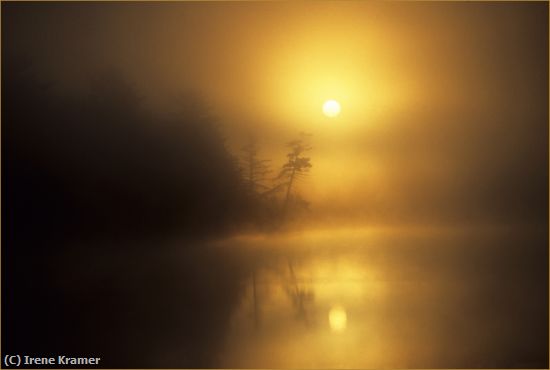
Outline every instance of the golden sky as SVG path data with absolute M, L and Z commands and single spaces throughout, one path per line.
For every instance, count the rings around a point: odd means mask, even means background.
M 283 145 L 302 130 L 313 134 L 311 157 L 313 166 L 310 178 L 302 186 L 302 193 L 320 210 L 374 218 L 423 220 L 433 218 L 471 220 L 479 218 L 495 221 L 509 213 L 520 219 L 543 211 L 536 209 L 541 200 L 531 195 L 546 187 L 548 102 L 548 10 L 546 2 L 532 3 L 456 2 L 310 2 L 91 3 L 29 5 L 12 5 L 3 11 L 13 12 L 6 25 L 18 41 L 3 46 L 38 58 L 43 72 L 54 77 L 59 88 L 80 88 L 99 68 L 118 67 L 144 96 L 149 106 L 166 111 L 174 110 L 177 95 L 188 90 L 199 91 L 207 98 L 220 120 L 235 152 L 250 130 L 259 136 L 264 155 L 278 166 L 285 160 Z M 343 110 L 337 118 L 324 117 L 320 108 L 327 98 L 340 101 Z

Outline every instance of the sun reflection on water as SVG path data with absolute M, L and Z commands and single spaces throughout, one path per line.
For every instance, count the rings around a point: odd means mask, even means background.
M 340 306 L 336 306 L 331 308 L 328 315 L 330 328 L 335 332 L 340 332 L 345 330 L 347 326 L 347 314 L 344 308 Z
M 240 307 L 234 313 L 230 332 L 226 340 L 227 345 L 224 354 L 224 361 L 232 367 L 254 367 L 268 362 L 272 367 L 345 367 L 350 364 L 360 364 L 365 360 L 376 364 L 379 345 L 372 343 L 372 335 L 377 335 L 376 315 L 371 315 L 374 308 L 384 302 L 387 291 L 383 274 L 367 257 L 358 258 L 357 251 L 335 245 L 332 240 L 313 239 L 310 244 L 314 244 L 319 253 L 311 254 L 307 242 L 298 251 L 292 243 L 285 243 L 288 249 L 279 248 L 264 267 L 256 269 L 247 285 Z M 353 327 L 349 325 L 350 313 L 353 313 Z

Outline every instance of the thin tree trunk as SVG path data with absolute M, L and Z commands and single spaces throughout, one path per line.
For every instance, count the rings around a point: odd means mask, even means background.
M 287 211 L 288 207 L 291 189 L 295 175 L 295 173 L 296 169 L 294 167 L 291 175 L 288 186 L 286 195 L 285 200 L 283 211 L 283 219 L 286 218 Z

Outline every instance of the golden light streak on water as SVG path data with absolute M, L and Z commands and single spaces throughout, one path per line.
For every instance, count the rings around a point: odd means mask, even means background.
M 332 331 L 337 332 L 341 332 L 345 330 L 347 326 L 347 314 L 344 308 L 340 306 L 335 306 L 330 309 L 328 317 L 329 317 L 329 324 Z

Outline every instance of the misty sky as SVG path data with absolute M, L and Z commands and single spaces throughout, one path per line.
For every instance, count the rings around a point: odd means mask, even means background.
M 312 176 L 301 185 L 301 191 L 321 217 L 362 217 L 370 222 L 478 222 L 485 223 L 546 221 L 548 166 L 548 3 L 528 3 L 338 2 L 56 3 L 2 3 L 3 56 L 27 55 L 42 78 L 54 82 L 54 89 L 68 94 L 85 88 L 92 77 L 105 68 L 118 68 L 135 87 L 150 108 L 167 113 L 177 111 L 178 96 L 188 90 L 198 91 L 207 99 L 220 121 L 235 155 L 250 130 L 259 136 L 263 156 L 272 159 L 276 168 L 284 161 L 284 144 L 301 131 L 313 133 Z M 342 103 L 342 114 L 333 120 L 321 115 L 322 101 L 333 98 Z

